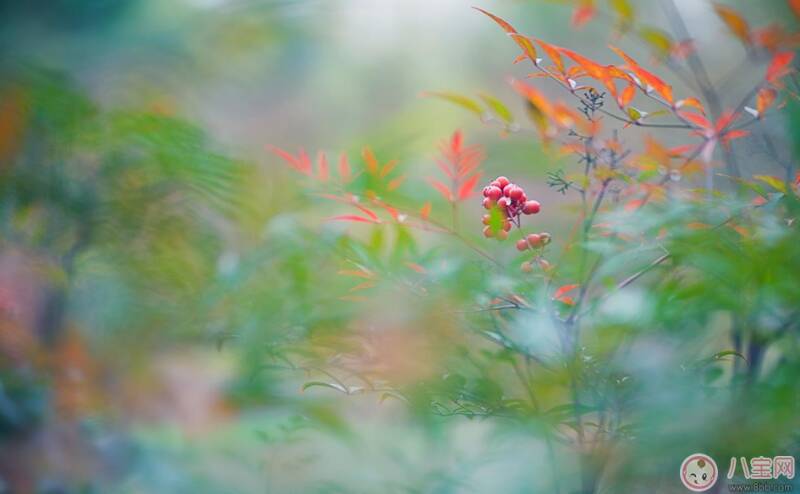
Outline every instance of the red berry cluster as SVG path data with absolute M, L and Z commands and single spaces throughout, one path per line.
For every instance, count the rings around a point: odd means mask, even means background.
M 500 176 L 483 189 L 483 207 L 488 210 L 496 206 L 504 216 L 503 228 L 495 234 L 488 225 L 490 216 L 485 214 L 482 221 L 486 226 L 483 231 L 484 235 L 488 237 L 496 236 L 500 241 L 506 238 L 513 225 L 520 226 L 520 218 L 522 214 L 528 215 L 538 213 L 540 209 L 540 202 L 533 200 L 528 200 L 523 188 L 510 182 L 506 177 Z

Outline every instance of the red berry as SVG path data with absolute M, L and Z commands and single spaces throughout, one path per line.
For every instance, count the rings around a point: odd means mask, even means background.
M 489 198 L 496 201 L 497 200 L 502 196 L 502 192 L 500 188 L 494 186 L 490 186 L 485 189 L 484 190 L 484 195 Z
M 521 270 L 526 273 L 529 273 L 533 271 L 533 267 L 531 263 L 527 261 L 521 264 Z
M 489 225 L 490 221 L 490 215 L 487 214 L 482 216 L 482 224 L 487 225 Z
M 521 239 L 516 242 L 516 246 L 517 250 L 522 251 L 526 251 L 529 247 L 528 243 L 525 239 Z
M 501 230 L 497 232 L 496 237 L 499 240 L 504 240 L 508 238 L 509 234 L 508 232 L 504 230 Z
M 501 197 L 497 202 L 497 206 L 502 209 L 506 209 L 510 204 L 510 200 L 509 199 L 505 197 Z
M 523 214 L 537 214 L 540 210 L 540 202 L 533 200 L 525 202 L 523 209 Z
M 508 220 L 505 220 L 503 224 L 503 229 L 505 232 L 509 232 L 512 228 L 512 222 Z
M 527 203 L 527 197 L 523 190 L 521 197 L 517 200 L 520 200 L 518 201 L 524 204 L 526 201 Z
M 499 188 L 503 189 L 511 182 L 504 176 L 500 176 L 495 179 L 495 180 L 498 184 Z
M 510 183 L 503 187 L 503 195 L 508 197 L 510 193 L 510 192 L 515 186 L 516 185 Z
M 534 247 L 539 247 L 541 244 L 541 239 L 540 235 L 536 234 L 529 234 L 526 238 L 527 243 L 531 246 Z
M 523 196 L 524 196 L 524 192 L 522 188 L 518 186 L 513 186 L 508 194 L 507 194 L 509 198 L 516 201 L 520 201 Z
M 495 187 L 502 189 L 501 185 L 500 187 L 500 182 L 499 182 L 496 180 L 493 181 L 489 183 L 490 186 Z
M 482 204 L 485 209 L 491 209 L 492 207 L 495 203 L 494 201 L 487 197 L 483 199 Z
M 493 235 L 493 231 L 492 233 L 491 227 L 487 226 L 483 229 L 483 235 L 488 238 L 492 237 Z

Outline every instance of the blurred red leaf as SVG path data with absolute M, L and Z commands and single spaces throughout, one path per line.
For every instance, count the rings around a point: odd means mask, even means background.
M 443 183 L 439 181 L 434 179 L 430 179 L 431 185 L 448 201 L 453 201 L 453 197 L 450 189 Z
M 794 13 L 799 19 L 800 17 L 800 0 L 788 0 L 788 3 L 790 7 Z
M 340 216 L 336 216 L 329 219 L 331 221 L 348 221 L 357 222 L 374 223 L 379 222 L 374 220 L 355 215 L 342 215 Z
M 324 152 L 320 151 L 318 154 L 318 177 L 320 181 L 324 182 L 328 180 L 329 176 L 329 168 L 327 158 Z
M 341 153 L 339 161 L 339 174 L 343 181 L 345 182 L 349 181 L 351 174 L 351 169 L 349 164 L 348 159 L 345 153 Z
M 580 28 L 582 27 L 593 18 L 596 12 L 593 0 L 584 0 L 574 9 L 571 21 L 572 25 L 576 28 Z
M 461 184 L 458 191 L 458 199 L 463 200 L 469 197 L 474 193 L 474 189 L 477 183 L 480 178 L 480 173 L 476 173 L 478 174 L 473 175 Z
M 765 80 L 770 83 L 774 83 L 789 72 L 788 67 L 791 63 L 794 57 L 794 52 L 781 52 L 774 55 L 767 70 Z
M 266 150 L 282 158 L 292 168 L 306 175 L 311 176 L 312 174 L 312 167 L 311 162 L 304 150 L 301 149 L 297 157 L 294 156 L 290 153 L 282 149 L 272 145 L 267 145 Z
M 555 291 L 552 298 L 557 300 L 562 298 L 565 294 L 579 287 L 579 284 L 571 284 L 562 286 Z

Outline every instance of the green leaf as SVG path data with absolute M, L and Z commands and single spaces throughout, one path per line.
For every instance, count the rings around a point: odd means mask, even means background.
M 507 124 L 513 123 L 513 115 L 506 105 L 498 99 L 486 93 L 481 93 L 479 96 L 490 109 L 502 120 Z
M 443 99 L 459 106 L 473 113 L 482 118 L 485 113 L 479 103 L 472 99 L 459 93 L 451 92 L 427 92 L 423 95 Z

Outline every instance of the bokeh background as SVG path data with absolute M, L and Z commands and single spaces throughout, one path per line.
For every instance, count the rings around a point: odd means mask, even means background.
M 448 313 L 473 294 L 466 287 L 424 302 L 388 291 L 371 303 L 354 305 L 339 298 L 352 283 L 336 274 L 342 267 L 335 258 L 347 226 L 324 223 L 330 206 L 298 193 L 297 179 L 265 145 L 357 155 L 368 144 L 383 161 L 394 157 L 421 177 L 433 174 L 437 144 L 458 129 L 485 149 L 487 175 L 514 174 L 541 202 L 561 203 L 538 221 L 559 239 L 575 209 L 544 184 L 545 173 L 561 166 L 529 132 L 506 135 L 463 109 L 424 95 L 424 91 L 490 92 L 524 115 L 507 78 L 524 76 L 508 38 L 463 0 L 33 0 L 0 2 L 0 195 L 0 492 L 89 493 L 370 492 L 546 492 L 544 445 L 517 428 L 493 422 L 428 416 L 395 400 L 369 395 L 346 396 L 321 387 L 301 389 L 319 370 L 288 368 L 310 348 L 327 348 L 338 327 L 387 327 L 370 348 L 385 373 L 402 382 L 424 381 L 452 355 L 444 334 L 457 330 Z M 580 30 L 570 29 L 570 9 L 557 1 L 485 0 L 480 6 L 514 20 L 518 29 L 601 60 L 611 60 L 606 44 L 613 41 L 646 60 L 648 51 L 631 39 L 616 40 L 602 17 Z M 704 1 L 679 0 L 678 5 L 725 100 L 734 105 L 764 68 L 740 63 L 745 53 Z M 793 21 L 783 1 L 730 2 L 756 24 Z M 767 125 L 781 155 L 791 160 L 792 137 L 783 114 Z M 659 2 L 635 1 L 639 16 L 654 26 L 667 27 Z M 739 147 L 745 172 L 759 171 L 760 143 Z M 407 195 L 418 200 L 435 197 L 422 180 L 408 186 Z

